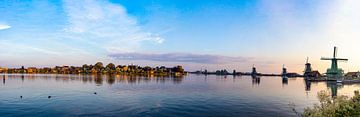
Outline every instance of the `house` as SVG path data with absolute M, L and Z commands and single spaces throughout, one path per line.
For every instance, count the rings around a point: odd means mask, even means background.
M 317 71 L 312 71 L 306 74 L 306 77 L 311 77 L 318 78 L 322 76 L 319 71 L 315 70 Z
M 301 75 L 297 73 L 287 73 L 286 76 L 289 77 L 300 77 Z
M 357 72 L 349 72 L 344 75 L 347 77 L 354 77 L 352 78 L 356 77 L 360 77 L 360 72 L 359 71 Z

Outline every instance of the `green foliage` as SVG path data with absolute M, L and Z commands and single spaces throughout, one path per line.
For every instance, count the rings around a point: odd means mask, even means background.
M 165 66 L 153 68 L 149 66 L 141 67 L 142 66 L 132 65 L 120 65 L 116 66 L 115 64 L 111 63 L 107 64 L 104 68 L 104 64 L 102 62 L 98 62 L 94 65 L 89 65 L 85 64 L 80 67 L 72 66 L 56 66 L 52 68 L 44 67 L 46 68 L 29 68 L 25 69 L 24 67 L 20 68 L 6 68 L 6 70 L 1 70 L 0 73 L 33 73 L 46 74 L 50 73 L 55 74 L 96 74 L 100 75 L 103 74 L 109 74 L 136 75 L 153 76 L 153 75 L 157 76 L 161 76 L 170 75 L 179 76 L 186 75 L 186 73 L 182 67 L 183 66 L 178 66 L 171 68 L 166 68 Z
M 97 73 L 101 73 L 104 67 L 103 68 L 103 63 L 101 62 L 97 62 L 94 67 L 97 72 Z
M 115 70 L 116 69 L 115 64 L 111 63 L 110 63 L 105 67 L 110 70 Z
M 303 114 L 301 115 L 304 117 L 360 117 L 360 98 L 359 91 L 355 91 L 355 96 L 351 98 L 350 98 L 346 96 L 340 96 L 333 98 L 330 96 L 329 92 L 323 91 L 318 92 L 318 96 L 320 103 L 319 105 L 315 105 L 311 108 L 306 108 Z

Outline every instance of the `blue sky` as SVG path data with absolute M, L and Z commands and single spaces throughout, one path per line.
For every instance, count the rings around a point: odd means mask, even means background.
M 360 56 L 353 54 L 360 50 L 359 44 L 360 28 L 359 2 L 355 0 L 342 1 L 338 0 L 321 1 L 309 0 L 240 0 L 236 1 L 232 0 L 115 0 L 105 1 L 87 0 L 83 1 L 67 0 L 48 0 L 20 1 L 0 0 L 0 66 L 6 67 L 31 66 L 41 67 L 45 66 L 93 64 L 97 61 L 110 62 L 118 64 L 134 64 L 155 66 L 162 65 L 172 66 L 180 64 L 185 66 L 188 70 L 207 69 L 213 70 L 223 68 L 247 71 L 254 63 L 262 72 L 280 72 L 282 64 L 286 64 L 290 71 L 301 72 L 307 55 L 314 64 L 314 68 L 324 72 L 329 62 L 318 60 L 322 56 L 331 56 L 331 50 L 333 46 L 340 46 L 339 55 L 350 59 L 349 63 L 343 63 L 342 67 L 346 70 L 356 71 L 360 69 Z

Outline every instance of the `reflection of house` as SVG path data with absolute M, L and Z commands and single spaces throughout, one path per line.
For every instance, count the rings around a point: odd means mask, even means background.
M 360 72 L 359 71 L 357 72 L 349 72 L 346 74 L 344 75 L 347 77 L 360 77 Z

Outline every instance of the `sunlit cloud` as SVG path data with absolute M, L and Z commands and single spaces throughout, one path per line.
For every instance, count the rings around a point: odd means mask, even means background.
M 118 4 L 114 4 L 109 2 L 92 0 L 82 1 L 65 0 L 64 2 L 65 10 L 67 14 L 68 18 L 68 24 L 64 30 L 65 33 L 68 34 L 68 38 L 82 40 L 86 43 L 90 44 L 105 50 L 109 52 L 126 52 L 133 51 L 141 47 L 141 42 L 146 41 L 150 41 L 156 43 L 163 43 L 164 39 L 157 35 L 143 30 L 138 24 L 136 19 L 128 15 L 125 8 Z
M 118 53 L 114 54 L 110 54 L 109 57 L 114 58 L 120 60 L 144 60 L 162 62 L 184 62 L 195 63 L 214 64 L 221 64 L 236 63 L 240 63 L 247 62 L 251 59 L 250 58 L 240 57 L 233 57 L 217 55 L 198 54 L 182 53 L 172 53 L 158 54 L 138 53 Z
M 6 24 L 1 24 L 0 22 L 0 30 L 3 30 L 11 28 L 11 26 Z

